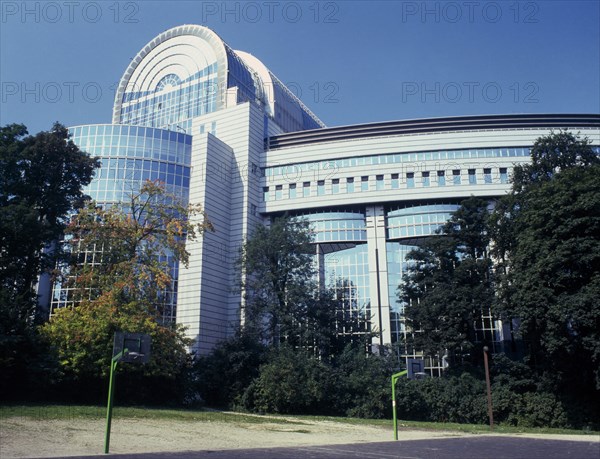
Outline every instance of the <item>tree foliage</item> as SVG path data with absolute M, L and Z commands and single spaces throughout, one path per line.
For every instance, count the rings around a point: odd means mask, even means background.
M 152 338 L 152 361 L 142 369 L 144 375 L 174 379 L 188 361 L 186 347 L 190 344 L 180 327 L 163 321 L 164 305 L 171 292 L 171 273 L 173 261 L 188 263 L 185 241 L 194 239 L 211 226 L 206 217 L 198 224 L 192 224 L 189 217 L 202 211 L 198 207 L 181 205 L 177 199 L 166 194 L 161 184 L 147 181 L 139 192 L 132 195 L 128 202 L 102 208 L 92 203 L 74 217 L 66 232 L 72 255 L 65 283 L 71 290 L 70 295 L 75 307 L 60 309 L 42 329 L 43 334 L 57 350 L 62 368 L 69 377 L 80 380 L 105 377 L 112 354 L 112 340 L 115 331 L 149 333 Z M 171 264 L 166 260 L 171 257 Z
M 245 300 L 243 333 L 252 335 L 256 339 L 276 344 L 283 343 L 308 350 L 323 358 L 329 358 L 344 348 L 343 339 L 337 331 L 356 318 L 345 317 L 340 308 L 340 300 L 334 291 L 319 285 L 314 262 L 315 252 L 312 233 L 308 221 L 285 216 L 273 219 L 270 226 L 258 226 L 243 248 L 240 262 L 245 279 L 242 285 Z
M 488 315 L 494 299 L 492 263 L 488 253 L 487 201 L 476 198 L 469 198 L 461 203 L 460 207 L 440 230 L 437 235 L 427 239 L 407 256 L 408 266 L 404 281 L 399 290 L 399 299 L 406 303 L 405 312 L 407 323 L 413 331 L 410 344 L 429 355 L 444 355 L 447 351 L 451 361 L 459 362 L 473 352 L 476 342 L 486 338 L 475 336 L 474 324 L 481 322 L 482 313 Z
M 83 152 L 69 139 L 67 129 L 58 123 L 49 131 L 30 136 L 24 125 L 13 124 L 0 128 L 0 365 L 3 369 L 0 379 L 0 391 L 5 394 L 4 385 L 15 388 L 26 387 L 26 375 L 36 378 L 48 363 L 37 340 L 33 326 L 37 297 L 36 286 L 39 275 L 51 269 L 58 254 L 56 250 L 50 250 L 49 246 L 59 238 L 67 222 L 67 215 L 82 204 L 85 197 L 82 190 L 91 180 L 99 162 Z
M 496 212 L 497 232 L 502 238 L 496 250 L 505 261 L 506 268 L 500 291 L 504 316 L 519 318 L 521 322 L 520 335 L 525 341 L 528 363 L 539 373 L 554 377 L 555 384 L 562 385 L 571 393 L 589 393 L 594 380 L 596 389 L 600 389 L 600 263 L 600 159 L 592 150 L 588 141 L 565 132 L 559 132 L 538 140 L 533 147 L 533 164 L 516 168 L 512 192 L 503 202 Z

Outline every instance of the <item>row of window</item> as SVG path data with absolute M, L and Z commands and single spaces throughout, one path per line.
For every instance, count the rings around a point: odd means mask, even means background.
M 304 172 L 311 171 L 333 172 L 343 168 L 388 164 L 413 163 L 431 161 L 439 161 L 492 158 L 519 157 L 530 157 L 530 147 L 518 147 L 516 148 L 497 148 L 422 152 L 386 154 L 347 158 L 327 161 L 302 163 L 283 166 L 276 166 L 265 168 L 263 175 L 270 178 L 282 176 L 289 181 L 294 181 Z
M 148 136 L 141 136 L 121 134 L 116 129 L 112 136 L 109 129 L 106 134 L 84 134 L 84 129 L 80 127 L 70 130 L 73 134 L 72 140 L 80 149 L 89 153 L 94 156 L 107 157 L 122 156 L 130 158 L 142 158 L 166 161 L 189 165 L 191 160 L 191 136 L 180 133 L 172 133 L 162 130 L 148 130 Z M 88 132 L 96 126 L 86 126 Z
M 402 176 L 397 173 L 390 174 L 389 188 L 386 185 L 384 174 L 375 176 L 375 184 L 371 183 L 369 176 L 361 176 L 360 178 L 348 177 L 344 180 L 336 178 L 331 180 L 330 194 L 361 192 L 373 190 L 378 191 L 390 189 L 399 189 L 401 184 L 406 188 L 454 185 L 461 185 L 465 184 L 474 185 L 481 183 L 486 184 L 499 183 L 504 184 L 508 183 L 508 168 L 502 167 L 497 169 L 485 168 L 481 170 L 482 174 L 478 178 L 477 169 L 468 169 L 466 176 L 461 170 L 457 169 L 450 171 L 441 170 L 437 171 L 408 172 Z M 313 182 L 292 183 L 288 184 L 285 196 L 283 185 L 267 186 L 263 188 L 263 198 L 265 202 L 287 199 L 305 198 L 313 196 L 322 196 L 326 194 L 325 180 L 317 180 L 315 189 Z M 345 184 L 345 190 L 341 189 Z
M 75 137 L 90 138 L 94 137 L 111 136 L 139 138 L 151 138 L 191 145 L 191 136 L 184 134 L 186 133 L 148 127 L 121 125 L 87 125 L 75 127 L 69 129 L 70 133 Z

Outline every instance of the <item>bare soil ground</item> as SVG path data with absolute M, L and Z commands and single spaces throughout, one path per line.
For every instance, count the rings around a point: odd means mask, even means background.
M 287 418 L 283 424 L 281 418 L 274 418 L 274 422 L 251 423 L 247 422 L 227 422 L 176 420 L 113 419 L 110 453 L 121 453 L 236 449 L 245 448 L 322 445 L 388 441 L 393 439 L 392 428 L 350 424 L 341 422 Z M 0 423 L 0 458 L 33 458 L 78 455 L 103 454 L 105 421 L 80 418 L 61 420 L 44 420 L 16 416 L 3 418 Z M 464 436 L 469 434 L 446 431 L 408 430 L 400 429 L 399 440 L 409 440 Z M 570 440 L 599 441 L 591 436 L 561 435 L 540 435 L 544 438 L 558 438 Z

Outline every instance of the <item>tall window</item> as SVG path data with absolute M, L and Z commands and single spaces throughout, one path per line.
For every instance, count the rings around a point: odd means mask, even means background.
M 484 183 L 486 184 L 490 184 L 492 183 L 492 179 L 491 168 L 484 168 Z
M 500 177 L 500 181 L 503 185 L 504 184 L 508 183 L 508 177 L 507 168 L 500 168 L 499 171 Z
M 361 191 L 368 191 L 369 187 L 368 178 L 368 176 L 362 176 L 361 179 Z
M 413 188 L 415 186 L 414 177 L 414 173 L 412 172 L 410 172 L 406 174 L 407 183 L 407 187 L 409 188 Z
M 430 173 L 427 171 L 423 172 L 422 173 L 422 186 L 426 187 L 430 186 Z
M 459 170 L 453 170 L 453 184 L 456 185 L 460 185 L 461 183 L 461 171 Z
M 445 171 L 437 171 L 437 174 L 438 186 L 445 186 L 446 182 L 445 177 Z
M 395 173 L 393 174 L 391 174 L 391 185 L 392 189 L 398 189 L 399 187 L 399 174 Z
M 296 185 L 294 182 L 293 184 L 289 184 L 289 198 L 292 199 L 296 198 L 297 194 L 296 193 Z
M 303 182 L 303 197 L 309 197 L 310 195 L 310 182 Z
M 476 184 L 477 183 L 476 176 L 476 170 L 474 169 L 468 169 L 469 184 L 472 185 Z
M 354 192 L 355 188 L 354 187 L 354 179 L 353 177 L 349 177 L 348 179 L 347 177 L 347 186 L 346 188 L 348 193 L 350 193 Z
M 377 175 L 376 178 L 376 190 L 383 190 L 384 188 L 384 176 L 382 175 Z
M 278 185 L 276 186 L 275 195 L 275 200 L 281 200 L 282 198 L 282 185 Z
M 324 180 L 319 180 L 317 183 L 317 195 L 320 196 L 324 195 L 325 193 L 325 184 Z
M 269 187 L 263 187 L 263 201 L 268 202 L 270 199 Z
M 339 179 L 332 179 L 332 194 L 335 194 L 339 193 Z

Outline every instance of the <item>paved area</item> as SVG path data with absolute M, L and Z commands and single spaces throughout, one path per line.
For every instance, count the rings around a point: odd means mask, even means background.
M 526 459 L 600 459 L 600 441 L 573 441 L 537 439 L 503 436 L 479 436 L 471 437 L 357 444 L 284 448 L 263 448 L 239 450 L 196 451 L 168 453 L 120 454 L 102 456 L 118 459 L 225 459 L 233 458 L 248 459 L 307 459 L 316 458 L 333 459 L 354 458 L 377 459 Z M 99 456 L 84 456 L 88 459 Z M 72 456 L 68 459 L 78 459 Z

